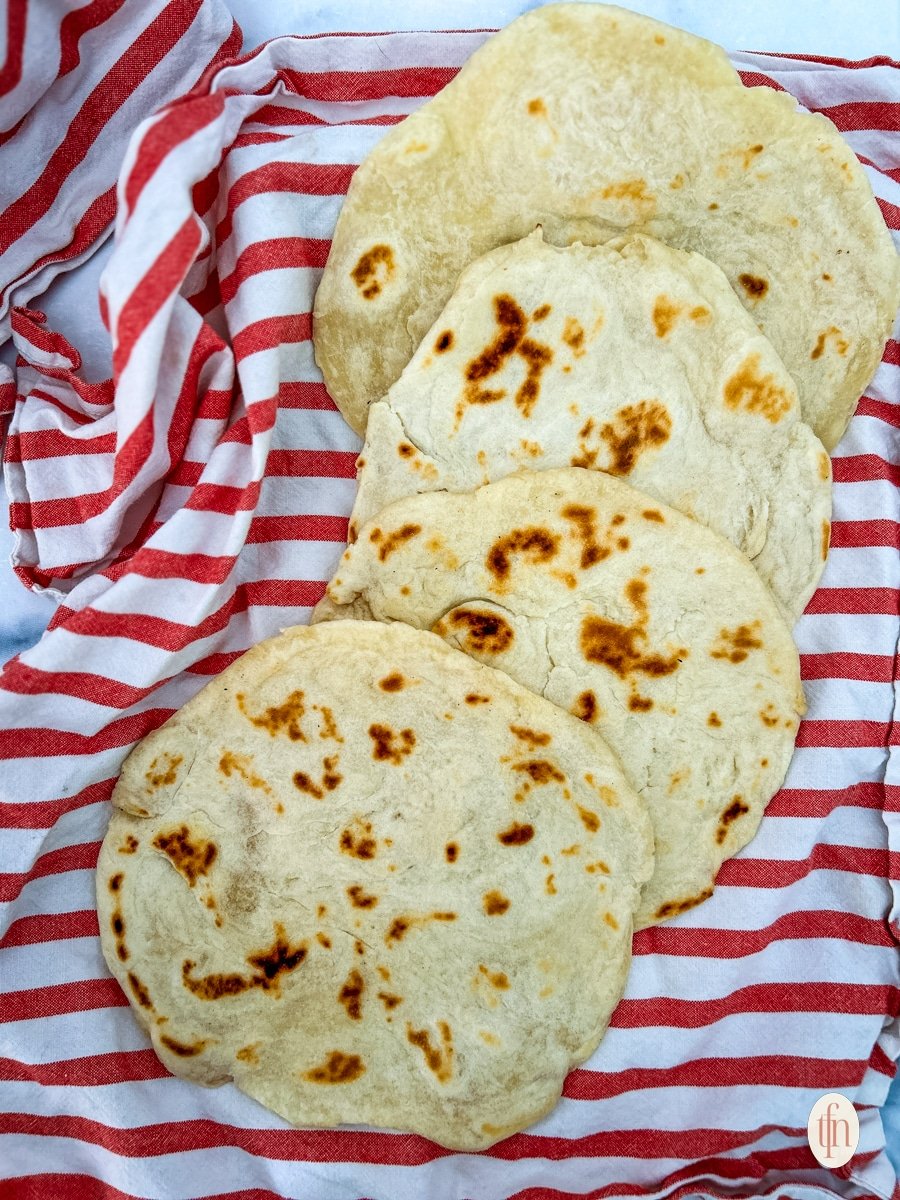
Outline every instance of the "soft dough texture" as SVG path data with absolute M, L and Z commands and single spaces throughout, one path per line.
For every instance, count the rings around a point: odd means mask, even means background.
M 566 1071 L 594 1050 L 624 989 L 630 959 L 633 910 L 652 867 L 652 836 L 647 815 L 600 736 L 503 675 L 447 647 L 436 636 L 405 627 L 341 622 L 312 629 L 294 628 L 248 652 L 130 754 L 113 797 L 116 808 L 98 860 L 98 910 L 104 954 L 167 1068 L 187 1079 L 212 1086 L 233 1078 L 238 1087 L 294 1123 L 313 1126 L 366 1122 L 413 1130 L 453 1148 L 479 1149 L 534 1121 L 557 1102 Z
M 363 433 L 369 404 L 383 397 L 441 311 L 466 263 L 497 246 L 521 238 L 539 224 L 553 244 L 600 243 L 626 230 L 646 232 L 669 244 L 698 251 L 719 265 L 749 312 L 777 350 L 798 385 L 804 418 L 830 450 L 837 443 L 881 356 L 898 304 L 898 259 L 861 165 L 827 118 L 799 113 L 792 97 L 766 88 L 744 88 L 723 51 L 709 42 L 628 11 L 596 4 L 547 5 L 519 18 L 483 46 L 449 85 L 383 139 L 356 172 L 341 213 L 315 305 L 314 345 L 329 391 L 352 426 Z
M 396 498 L 422 491 L 465 491 L 525 467 L 535 470 L 573 465 L 611 472 L 718 531 L 751 559 L 792 625 L 804 609 L 821 574 L 828 548 L 831 510 L 831 463 L 820 441 L 801 420 L 795 385 L 775 351 L 741 306 L 721 271 L 707 260 L 639 235 L 590 248 L 577 244 L 558 250 L 536 234 L 490 252 L 467 268 L 449 302 L 387 398 L 371 408 L 351 531 Z
M 571 467 L 556 471 L 518 473 L 464 495 L 428 494 L 402 499 L 381 511 L 346 552 L 315 619 L 351 614 L 432 629 L 451 643 L 581 717 L 602 733 L 648 806 L 656 837 L 656 870 L 642 897 L 637 926 L 663 921 L 709 898 L 718 866 L 753 838 L 766 805 L 785 777 L 804 706 L 797 650 L 773 600 L 747 560 L 720 536 L 608 475 Z

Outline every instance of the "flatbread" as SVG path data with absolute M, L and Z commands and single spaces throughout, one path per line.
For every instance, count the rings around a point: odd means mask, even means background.
M 624 988 L 629 963 L 633 911 L 652 866 L 652 837 L 647 816 L 613 756 L 593 731 L 507 678 L 413 628 L 342 622 L 315 628 L 294 628 L 248 652 L 130 754 L 113 797 L 116 808 L 98 860 L 98 906 L 103 952 L 164 1064 L 182 1078 L 212 1086 L 232 1078 L 239 1088 L 294 1123 L 313 1126 L 366 1122 L 416 1131 L 453 1148 L 479 1149 L 534 1121 L 555 1104 L 567 1069 L 594 1051 Z
M 595 4 L 558 4 L 526 13 L 484 44 L 449 85 L 380 141 L 355 174 L 334 234 L 329 260 L 314 304 L 315 353 L 330 393 L 354 429 L 364 431 L 368 405 L 385 395 L 443 308 L 466 264 L 498 245 L 519 239 L 539 224 L 553 244 L 598 243 L 631 229 L 683 248 L 696 250 L 718 264 L 797 382 L 804 418 L 830 450 L 837 443 L 879 360 L 897 310 L 900 281 L 896 252 L 859 161 L 826 117 L 799 113 L 792 97 L 766 88 L 745 88 L 722 50 L 706 41 L 623 9 Z
M 656 870 L 642 897 L 638 928 L 676 915 L 709 897 L 719 865 L 753 838 L 767 802 L 784 780 L 804 703 L 797 650 L 774 602 L 747 560 L 720 536 L 606 474 L 570 467 L 559 471 L 520 472 L 466 494 L 423 494 L 401 500 L 380 512 L 345 554 L 327 593 L 335 612 L 431 628 L 449 642 L 593 724 L 619 756 L 635 788 L 648 805 L 656 836 Z
M 525 467 L 535 470 L 573 465 L 609 471 L 721 533 L 752 560 L 792 625 L 804 609 L 820 577 L 828 549 L 831 509 L 831 464 L 821 442 L 801 420 L 796 387 L 780 359 L 739 302 L 721 271 L 708 260 L 642 236 L 616 239 L 602 246 L 555 248 L 536 234 L 488 253 L 465 270 L 449 302 L 385 400 L 371 407 L 351 531 L 393 500 L 421 491 L 465 491 Z

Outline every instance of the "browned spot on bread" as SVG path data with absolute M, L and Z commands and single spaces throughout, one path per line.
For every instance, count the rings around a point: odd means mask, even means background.
M 252 769 L 252 756 L 235 754 L 227 749 L 220 758 L 219 767 L 220 772 L 229 778 L 233 775 L 238 775 L 250 786 L 264 791 L 270 794 L 271 790 L 266 780 L 256 774 Z
M 591 691 L 584 691 L 577 698 L 572 710 L 573 714 L 588 723 L 592 723 L 596 718 L 598 706 L 595 694 Z
M 831 465 L 829 457 L 823 450 L 819 455 L 818 459 L 819 475 L 823 481 L 827 481 L 831 475 Z
M 304 960 L 307 954 L 306 944 L 290 945 L 284 928 L 278 923 L 274 925 L 275 936 L 271 946 L 247 956 L 246 961 L 256 970 L 249 976 L 238 973 L 213 973 L 194 978 L 193 973 L 196 964 L 191 959 L 185 959 L 182 968 L 183 985 L 200 999 L 213 1000 L 242 993 L 253 988 L 274 992 L 276 996 L 280 995 L 281 976 L 296 969 Z
M 317 942 L 325 949 L 330 949 L 332 945 L 331 939 L 325 934 L 319 931 L 316 935 Z
M 435 1075 L 439 1082 L 447 1082 L 453 1075 L 453 1050 L 451 1029 L 444 1020 L 437 1022 L 441 1040 L 441 1046 L 432 1046 L 429 1033 L 427 1029 L 417 1030 L 407 1023 L 407 1040 L 422 1051 L 427 1068 Z
M 172 755 L 167 753 L 154 758 L 145 776 L 151 788 L 156 788 L 173 784 L 177 778 L 177 769 L 183 760 L 182 755 Z
M 363 909 L 375 907 L 378 903 L 378 897 L 366 893 L 361 885 L 355 884 L 347 887 L 346 891 L 351 903 L 354 907 Z
M 465 702 L 471 706 L 475 706 L 490 703 L 491 701 L 491 697 L 475 693 L 468 693 L 465 698 Z
M 387 558 L 403 544 L 421 533 L 421 526 L 413 523 L 407 523 L 398 529 L 380 539 L 378 553 L 380 561 L 384 562 Z
M 450 841 L 445 845 L 445 855 L 447 862 L 452 863 L 457 862 L 459 851 L 458 843 Z
M 452 331 L 448 329 L 442 332 L 438 337 L 435 343 L 434 348 L 435 352 L 439 353 L 443 353 L 451 349 L 454 343 L 454 336 Z
M 465 648 L 474 653 L 500 654 L 508 650 L 514 639 L 514 631 L 505 619 L 493 613 L 464 608 L 458 608 L 437 622 L 433 628 L 434 632 L 444 636 L 453 631 L 464 631 Z
M 403 441 L 398 446 L 398 455 L 405 458 L 408 458 L 416 454 L 415 447 L 408 442 Z
M 509 727 L 511 733 L 517 738 L 533 748 L 550 744 L 552 738 L 550 734 L 546 732 L 533 730 L 526 727 L 511 725 Z
M 182 824 L 179 829 L 158 834 L 152 844 L 155 848 L 165 854 L 179 873 L 183 876 L 191 887 L 195 886 L 197 879 L 208 874 L 209 870 L 217 856 L 217 848 L 214 843 L 198 837 L 192 841 L 190 830 L 186 824 Z
M 633 578 L 626 587 L 626 596 L 638 614 L 635 622 L 628 626 L 592 614 L 583 619 L 581 629 L 581 649 L 586 660 L 604 666 L 625 680 L 638 673 L 651 677 L 660 677 L 676 672 L 689 651 L 681 646 L 667 655 L 648 653 L 643 649 L 648 637 L 646 628 L 649 617 L 646 601 L 647 584 L 642 580 Z
M 391 1011 L 404 1001 L 402 996 L 382 991 L 377 992 L 377 998 L 382 1001 L 387 1011 Z
M 823 561 L 827 560 L 828 553 L 830 545 L 830 539 L 831 529 L 830 522 L 826 520 L 822 522 L 821 554 Z
M 379 724 L 371 724 L 368 733 L 374 744 L 372 754 L 373 759 L 377 761 L 386 761 L 398 766 L 404 757 L 410 755 L 416 744 L 416 736 L 412 729 L 406 728 L 397 732 L 392 730 L 387 726 Z
M 761 299 L 766 295 L 769 286 L 767 280 L 749 273 L 743 273 L 739 275 L 738 280 L 746 295 L 753 301 Z
M 822 356 L 829 338 L 833 339 L 835 348 L 839 355 L 844 356 L 849 348 L 849 341 L 841 336 L 841 331 L 833 325 L 818 335 L 816 343 L 810 354 L 811 359 L 816 360 Z
M 675 324 L 681 311 L 681 306 L 666 296 L 661 294 L 655 300 L 652 317 L 657 338 L 664 338 L 668 336 Z
M 553 895 L 557 894 L 557 889 L 554 881 L 556 876 L 552 873 L 550 873 L 546 876 L 545 883 L 545 890 L 548 895 Z
M 128 834 L 123 843 L 118 849 L 119 854 L 134 854 L 139 847 L 139 841 L 134 835 Z
M 383 286 L 392 278 L 395 272 L 394 256 L 391 247 L 379 242 L 362 255 L 351 272 L 351 277 L 364 299 L 372 300 L 382 291 Z
M 495 318 L 499 329 L 493 340 L 464 369 L 465 386 L 456 411 L 457 425 L 467 406 L 495 403 L 506 396 L 506 389 L 489 390 L 482 386 L 483 381 L 497 374 L 514 354 L 526 361 L 526 375 L 516 392 L 515 403 L 525 417 L 529 416 L 538 397 L 542 372 L 552 362 L 553 354 L 549 347 L 527 337 L 528 319 L 513 297 L 507 294 L 494 297 Z
M 403 689 L 406 681 L 401 673 L 393 673 L 379 680 L 379 686 L 383 691 L 390 692 L 397 692 Z
M 569 316 L 565 321 L 561 339 L 570 349 L 575 358 L 579 358 L 585 356 L 585 333 L 583 327 L 576 318 Z
M 719 207 L 718 203 L 714 202 L 708 203 L 708 210 L 713 211 L 717 210 Z
M 481 975 L 494 987 L 499 990 L 506 990 L 510 987 L 508 976 L 502 971 L 493 972 L 484 964 L 480 964 L 478 969 Z
M 497 834 L 497 839 L 505 846 L 517 846 L 526 844 L 532 840 L 534 836 L 534 827 L 530 824 L 521 824 L 514 821 L 509 828 Z
M 341 851 L 349 856 L 365 860 L 373 859 L 377 852 L 377 840 L 372 836 L 372 825 L 368 822 L 364 822 L 359 818 L 355 818 L 351 824 L 342 831 L 339 842 Z
M 546 115 L 546 106 L 541 98 L 532 98 L 527 105 L 527 110 L 530 115 Z
M 595 833 L 600 827 L 600 819 L 596 813 L 580 805 L 577 805 L 579 816 L 586 829 L 590 832 Z
M 415 926 L 422 926 L 432 921 L 445 922 L 451 922 L 457 919 L 457 913 L 446 911 L 435 911 L 429 914 L 403 914 L 394 919 L 385 934 L 385 941 L 389 946 L 391 942 L 400 942 L 408 931 Z
M 716 842 L 721 845 L 728 833 L 729 826 L 736 820 L 749 811 L 749 806 L 745 803 L 741 795 L 735 795 L 732 799 L 732 803 L 722 812 L 716 834 Z
M 513 766 L 513 770 L 527 774 L 534 783 L 544 785 L 553 782 L 565 782 L 566 776 L 552 763 L 546 760 L 531 760 L 524 762 L 518 763 Z
M 657 510 L 647 509 L 648 510 L 643 510 L 642 515 L 644 519 L 650 521 L 658 523 L 665 523 L 663 514 Z
M 319 733 L 320 738 L 324 740 L 334 740 L 339 743 L 343 743 L 344 740 L 339 731 L 331 709 L 327 706 L 321 705 L 312 705 L 313 710 L 318 711 L 322 718 L 322 727 Z
M 307 773 L 300 771 L 294 772 L 293 779 L 295 787 L 316 799 L 322 799 L 326 793 L 335 790 L 343 780 L 343 776 L 337 772 L 338 755 L 323 758 L 323 773 L 319 783 L 314 782 Z
M 602 188 L 601 197 L 605 199 L 628 200 L 639 206 L 650 208 L 655 207 L 655 197 L 646 190 L 646 181 L 642 178 L 617 182 Z
M 266 730 L 273 738 L 283 733 L 293 741 L 307 741 L 300 724 L 305 713 L 304 694 L 300 689 L 291 692 L 281 705 L 271 706 L 261 714 L 256 716 L 249 713 L 245 705 L 244 693 L 237 693 L 236 701 L 240 710 L 250 721 L 255 726 Z
M 743 165 L 745 169 L 748 169 L 754 158 L 764 150 L 764 145 L 757 143 L 744 150 L 743 155 Z
M 354 1054 L 346 1054 L 338 1050 L 333 1050 L 324 1063 L 305 1072 L 303 1078 L 308 1082 L 322 1084 L 340 1084 L 351 1083 L 360 1077 L 365 1071 L 365 1067 L 360 1057 Z
M 581 542 L 580 567 L 585 570 L 608 557 L 611 551 L 609 545 L 603 545 L 598 541 L 596 523 L 597 514 L 595 508 L 585 505 L 572 503 L 565 506 L 561 511 L 561 516 L 574 526 L 574 536 Z
M 236 1053 L 236 1058 L 240 1061 L 246 1062 L 252 1065 L 257 1065 L 259 1061 L 258 1047 L 261 1044 L 257 1042 L 240 1048 Z
M 610 872 L 609 868 L 603 860 L 596 860 L 585 866 L 585 871 L 590 874 L 599 873 L 609 876 Z
M 716 728 L 721 727 L 722 723 L 721 719 L 715 711 L 711 711 L 708 716 L 707 721 L 708 726 Z
M 773 374 L 760 375 L 760 354 L 756 352 L 747 356 L 732 376 L 727 379 L 724 386 L 724 400 L 726 405 L 733 410 L 741 409 L 747 412 L 761 415 L 771 423 L 776 424 L 791 408 L 791 398 L 776 382 Z
M 611 913 L 607 912 L 604 915 L 604 921 L 608 926 L 614 930 L 619 930 L 619 924 Z
M 151 1010 L 154 1008 L 151 998 L 144 984 L 134 972 L 128 972 L 127 977 L 129 985 L 136 1001 L 141 1007 Z
M 549 561 L 558 553 L 559 538 L 548 529 L 533 526 L 514 530 L 497 540 L 487 554 L 486 565 L 498 581 L 505 581 L 511 572 L 510 555 L 520 555 L 530 562 L 536 564 Z
M 364 978 L 358 970 L 352 969 L 338 994 L 338 1000 L 344 1007 L 350 1020 L 360 1020 L 362 1016 L 362 999 L 365 988 Z
M 777 726 L 779 722 L 780 718 L 774 705 L 770 702 L 765 707 L 759 714 L 761 720 L 763 724 L 770 728 Z
M 761 623 L 757 620 L 750 625 L 742 624 L 731 630 L 724 628 L 720 630 L 717 642 L 710 652 L 710 656 L 715 659 L 724 659 L 736 664 L 745 661 L 751 651 L 761 649 L 764 644 L 758 635 Z
M 483 905 L 486 915 L 491 916 L 502 915 L 506 913 L 510 906 L 511 901 L 498 890 L 494 889 L 486 893 L 483 898 Z
M 180 1042 L 166 1035 L 162 1035 L 160 1038 L 161 1043 L 174 1054 L 180 1057 L 191 1057 L 195 1056 L 203 1051 L 208 1043 L 206 1040 L 199 1040 L 193 1043 L 188 1044 Z
M 709 325 L 712 316 L 711 311 L 705 306 L 699 305 L 692 308 L 689 312 L 689 317 L 695 324 L 702 325 Z
M 684 184 L 684 175 L 678 172 L 672 179 L 669 184 L 669 188 L 673 190 L 680 190 Z
M 544 303 L 535 309 L 532 314 L 532 320 L 537 321 L 542 321 L 549 315 L 552 310 L 550 304 Z
M 702 903 L 712 895 L 713 888 L 707 888 L 697 895 L 686 899 L 666 902 L 658 908 L 655 914 L 657 919 L 664 919 L 678 915 Z
M 654 701 L 650 698 L 641 696 L 636 693 L 632 693 L 629 698 L 628 704 L 631 711 L 638 711 L 643 712 L 650 711 L 654 706 Z
M 610 460 L 604 470 L 613 475 L 627 475 L 632 472 L 640 457 L 648 451 L 659 447 L 669 440 L 672 424 L 668 410 L 657 400 L 645 400 L 619 409 L 613 421 L 604 425 L 600 431 L 600 437 L 607 447 Z M 572 466 L 593 466 L 593 462 L 589 463 L 572 459 Z M 593 451 L 595 462 L 598 451 Z

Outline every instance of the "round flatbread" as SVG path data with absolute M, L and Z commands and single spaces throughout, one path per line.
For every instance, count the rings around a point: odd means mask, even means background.
M 519 18 L 480 48 L 450 84 L 380 141 L 355 174 L 335 231 L 329 259 L 314 305 L 315 352 L 331 395 L 355 430 L 364 431 L 368 405 L 384 396 L 442 310 L 466 264 L 498 245 L 519 239 L 539 224 L 553 244 L 598 243 L 631 229 L 683 248 L 695 250 L 718 264 L 795 379 L 805 419 L 830 450 L 839 440 L 860 395 L 874 373 L 897 310 L 900 279 L 896 252 L 858 159 L 826 117 L 799 113 L 792 96 L 765 88 L 745 88 L 722 50 L 709 42 L 636 14 L 598 4 L 545 5 Z
M 501 673 L 473 662 L 432 635 L 400 625 L 342 622 L 311 629 L 296 627 L 248 652 L 130 754 L 114 794 L 115 811 L 97 865 L 99 918 L 104 954 L 167 1068 L 186 1079 L 213 1086 L 232 1078 L 239 1088 L 294 1123 L 318 1126 L 365 1122 L 413 1130 L 457 1149 L 482 1148 L 537 1119 L 556 1103 L 567 1069 L 594 1051 L 624 988 L 630 957 L 633 910 L 652 867 L 652 836 L 646 812 L 599 736 Z
M 721 271 L 707 259 L 638 235 L 597 246 L 553 247 L 537 233 L 491 252 L 466 268 L 449 302 L 387 397 L 370 409 L 351 532 L 396 498 L 422 491 L 465 491 L 525 467 L 536 470 L 573 465 L 610 472 L 716 530 L 751 559 L 792 625 L 804 609 L 821 575 L 830 541 L 831 463 L 821 442 L 801 420 L 795 385 L 777 354 L 738 301 Z
M 785 778 L 804 704 L 797 650 L 772 598 L 746 559 L 715 533 L 603 473 L 573 469 L 519 473 L 466 494 L 423 494 L 399 501 L 380 512 L 345 554 L 327 594 L 337 611 L 430 628 L 464 651 L 507 672 L 521 683 L 593 724 L 618 755 L 635 788 L 648 805 L 656 836 L 656 870 L 642 897 L 637 926 L 663 921 L 708 898 L 719 865 L 752 839 L 768 801 Z

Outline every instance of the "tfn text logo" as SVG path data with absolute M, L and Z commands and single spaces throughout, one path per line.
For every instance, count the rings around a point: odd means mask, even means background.
M 829 1093 L 818 1100 L 812 1108 L 808 1122 L 808 1140 L 813 1154 L 819 1163 L 828 1168 L 838 1168 L 849 1162 L 856 1150 L 859 1142 L 859 1121 L 855 1109 L 847 1098 L 837 1093 Z

